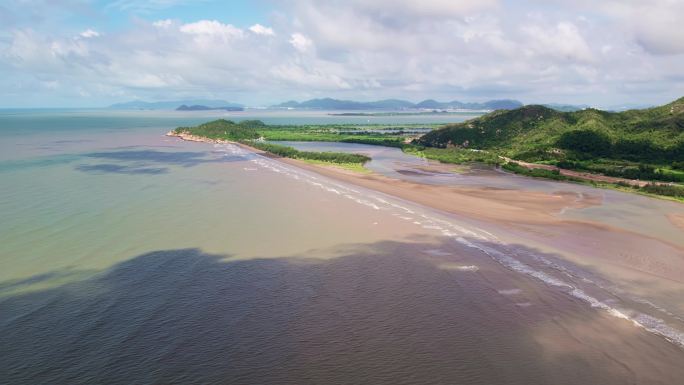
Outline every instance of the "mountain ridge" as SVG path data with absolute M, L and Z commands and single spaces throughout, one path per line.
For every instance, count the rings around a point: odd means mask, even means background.
M 456 109 L 479 110 L 487 110 L 510 109 L 521 107 L 524 104 L 516 100 L 505 99 L 495 100 L 491 100 L 480 103 L 464 103 L 459 101 L 441 102 L 432 99 L 428 99 L 417 103 L 399 99 L 388 99 L 366 102 L 328 98 L 318 98 L 299 102 L 292 100 L 271 106 L 277 108 L 311 109 L 334 110 L 370 110 L 393 109 Z

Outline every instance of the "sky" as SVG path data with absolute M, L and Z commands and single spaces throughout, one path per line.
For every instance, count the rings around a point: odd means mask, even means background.
M 259 107 L 284 101 L 326 97 L 366 101 L 393 98 L 417 101 L 425 99 L 473 101 L 508 98 L 530 103 L 585 104 L 598 107 L 663 104 L 684 96 L 684 0 L 392 0 L 226 0 L 0 0 L 0 107 L 98 107 L 129 100 L 221 99 Z

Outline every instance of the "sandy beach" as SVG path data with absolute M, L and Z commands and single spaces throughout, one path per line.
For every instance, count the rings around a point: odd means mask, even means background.
M 596 189 L 596 194 L 579 194 L 560 190 L 551 194 L 542 192 L 473 187 L 429 185 L 394 179 L 373 173 L 358 173 L 338 167 L 309 163 L 295 159 L 282 158 L 242 144 L 237 145 L 267 157 L 340 181 L 377 191 L 434 209 L 445 212 L 489 230 L 495 231 L 512 244 L 528 247 L 575 264 L 617 286 L 623 291 L 640 295 L 662 303 L 684 315 L 684 301 L 678 293 L 684 292 L 684 247 L 674 238 L 658 237 L 635 231 L 629 231 L 596 221 L 580 221 L 561 218 L 558 214 L 566 208 L 582 208 L 602 205 L 600 190 Z M 684 238 L 684 229 L 681 216 L 671 215 L 667 216 L 679 233 Z M 442 172 L 451 165 L 433 164 L 433 170 Z
M 643 273 L 648 277 L 663 278 L 684 286 L 684 247 L 665 237 L 655 237 L 638 232 L 628 231 L 599 222 L 570 220 L 558 217 L 558 213 L 567 208 L 582 208 L 602 205 L 602 199 L 598 189 L 595 194 L 579 194 L 560 190 L 551 194 L 543 192 L 474 187 L 429 185 L 394 179 L 373 173 L 359 173 L 330 165 L 313 164 L 295 159 L 283 158 L 240 143 L 234 144 L 261 155 L 340 181 L 360 186 L 474 221 L 483 226 L 497 228 L 509 233 L 518 240 L 526 240 L 544 250 L 557 252 L 573 260 L 594 265 L 599 268 L 616 268 Z M 684 238 L 684 218 L 675 213 L 666 217 Z M 186 140 L 218 143 L 204 138 L 168 133 Z M 454 167 L 435 162 L 429 170 L 445 172 Z

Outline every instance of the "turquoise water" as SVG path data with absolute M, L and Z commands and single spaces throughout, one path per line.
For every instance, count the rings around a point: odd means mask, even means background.
M 584 283 L 578 270 L 553 270 L 530 257 L 536 250 L 503 244 L 489 233 L 456 218 L 354 186 L 345 185 L 227 145 L 190 143 L 163 136 L 170 129 L 222 116 L 189 113 L 85 111 L 4 111 L 0 114 L 0 384 L 184 383 L 291 384 L 316 383 L 440 384 L 625 383 L 635 376 L 623 363 L 642 365 L 638 379 L 668 381 L 681 376 L 679 348 L 659 336 L 633 327 L 614 330 L 614 316 L 593 310 L 577 292 L 610 300 L 608 295 Z M 266 122 L 311 123 L 357 120 L 312 113 L 304 116 L 266 113 L 257 116 Z M 565 355 L 550 354 L 559 341 L 569 340 Z M 408 121 L 417 117 L 382 117 L 382 122 Z M 582 336 L 577 337 L 576 325 L 592 325 Z M 574 286 L 556 286 L 548 282 L 568 282 Z M 604 333 L 615 339 L 594 339 Z

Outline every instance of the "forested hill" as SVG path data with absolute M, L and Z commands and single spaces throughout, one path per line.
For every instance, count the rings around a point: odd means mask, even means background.
M 461 123 L 448 125 L 425 135 L 417 142 L 421 145 L 431 147 L 443 147 L 452 146 L 493 150 L 517 159 L 530 161 L 588 159 L 593 157 L 665 164 L 684 161 L 684 97 L 666 105 L 648 109 L 619 112 L 608 112 L 595 109 L 588 109 L 572 112 L 562 112 L 539 105 L 531 105 L 508 111 L 498 111 Z

